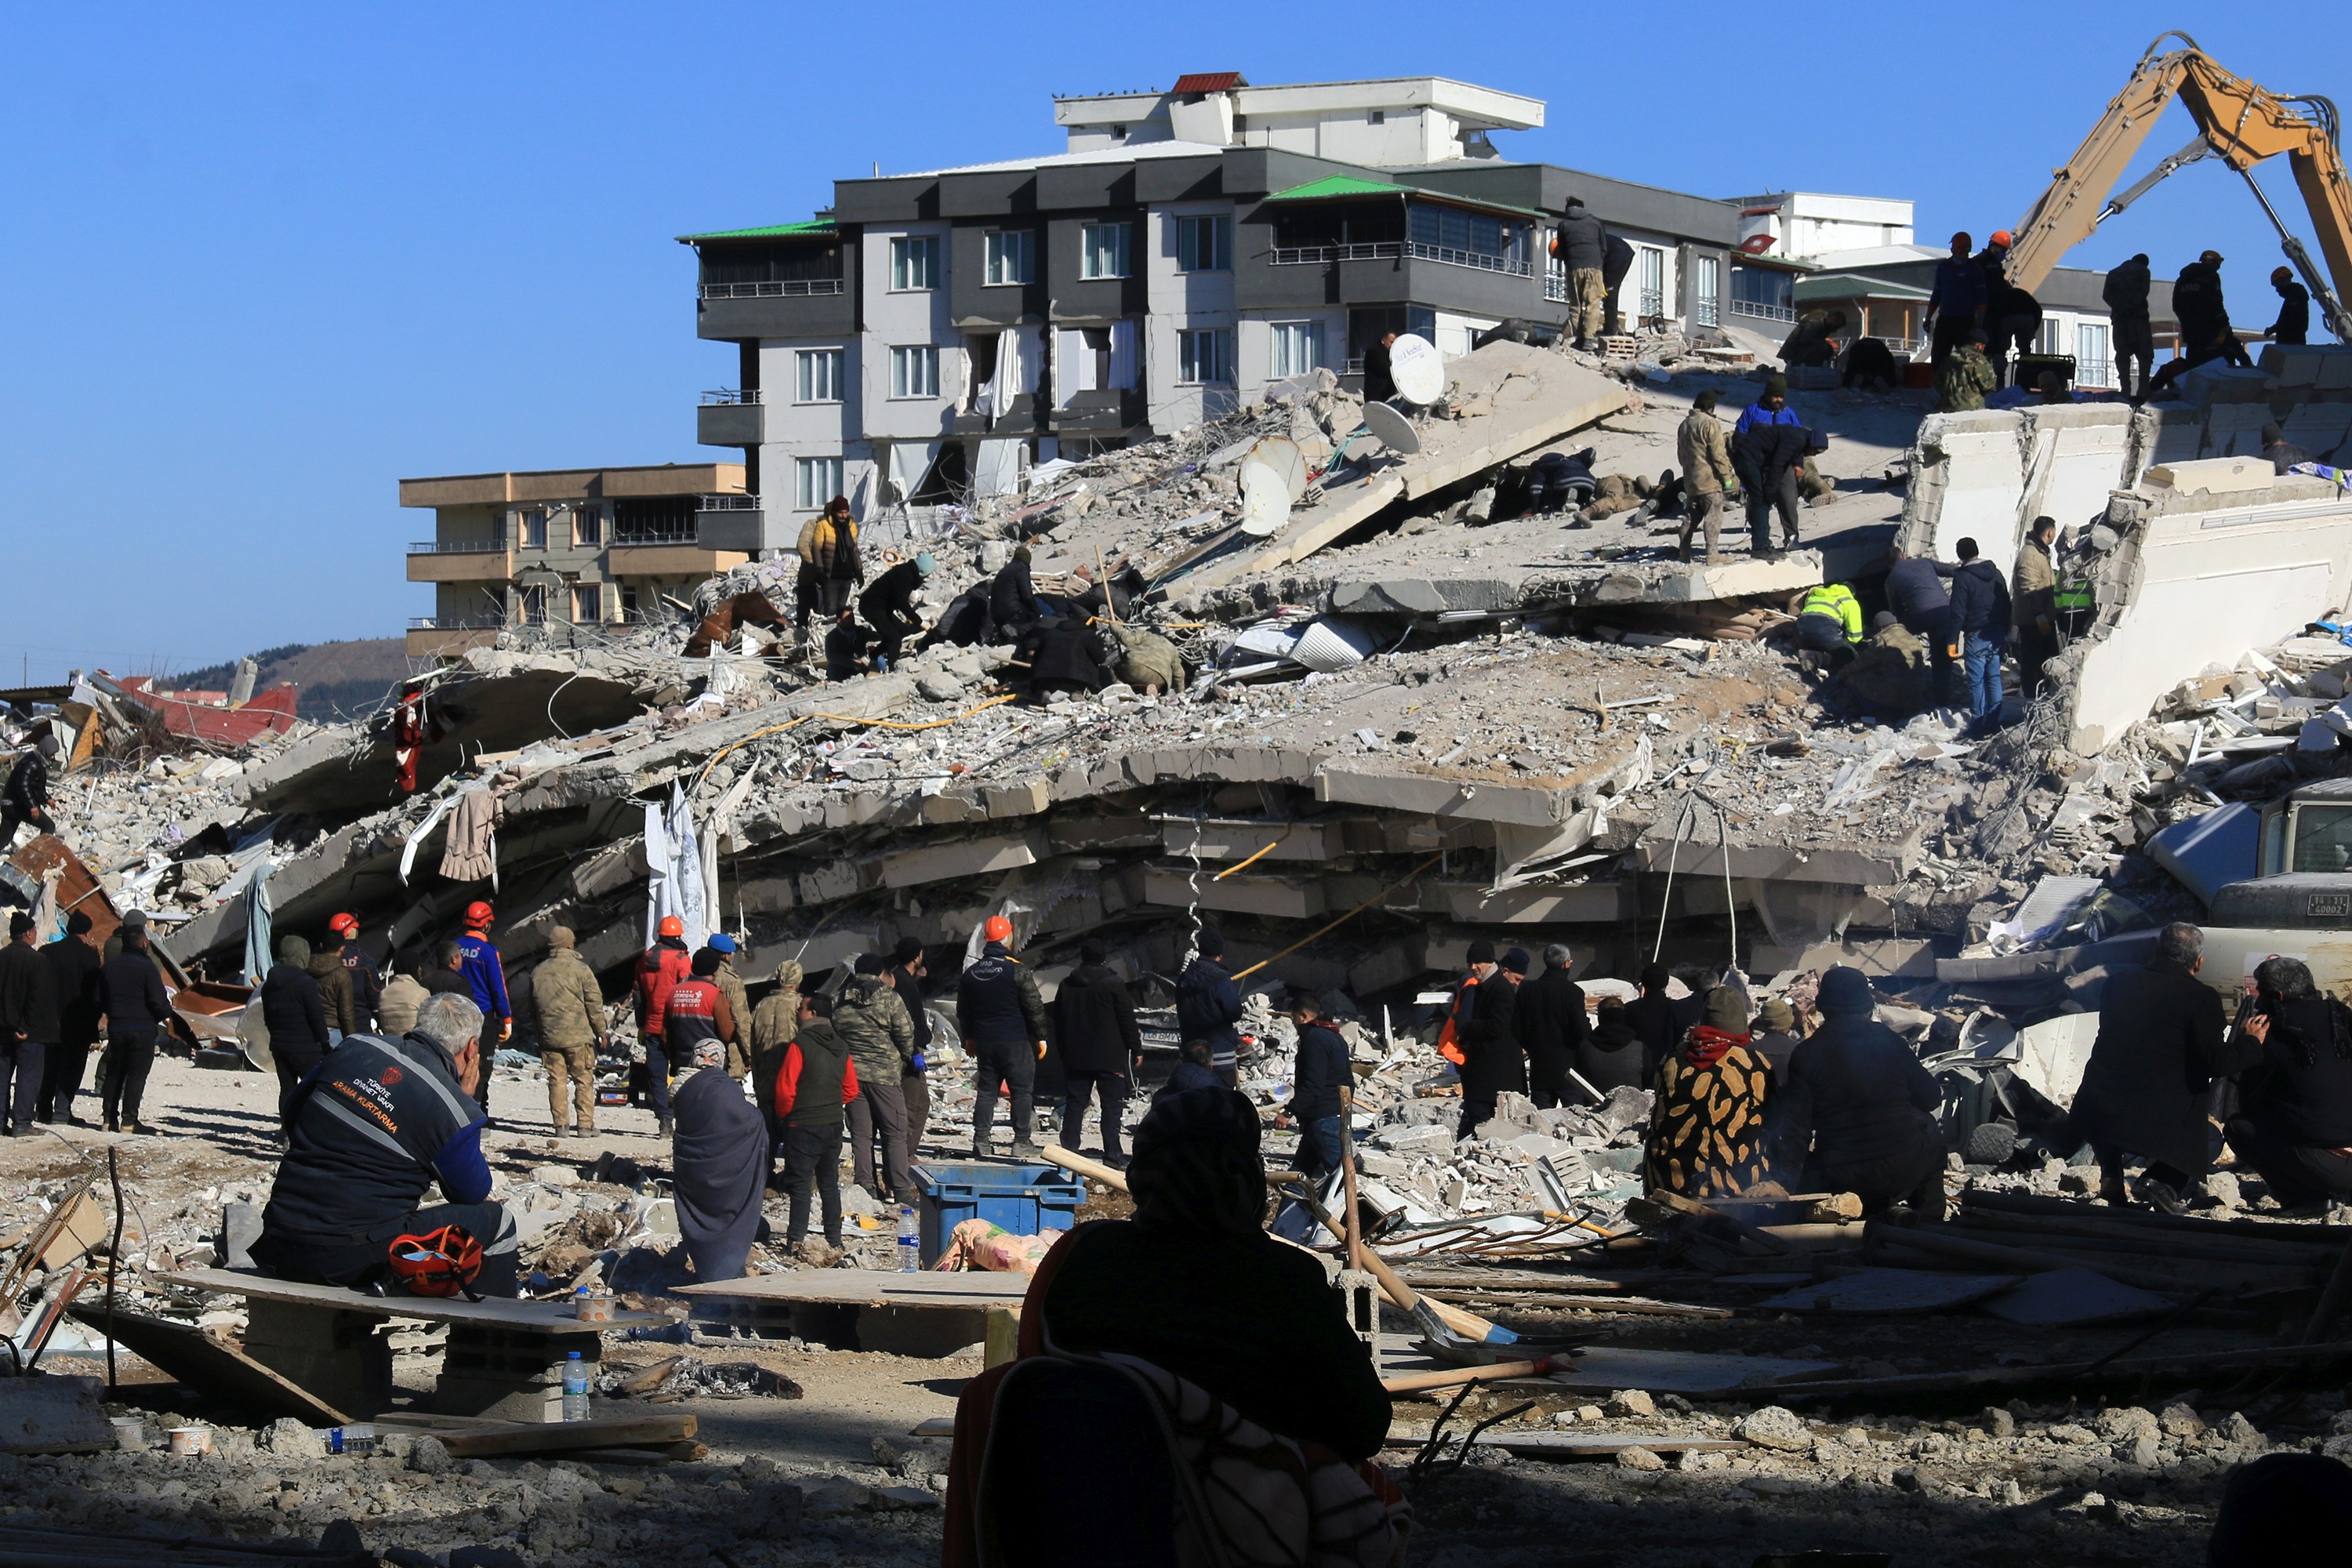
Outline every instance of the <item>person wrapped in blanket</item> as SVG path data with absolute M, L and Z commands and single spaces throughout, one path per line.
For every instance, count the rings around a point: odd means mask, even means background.
M 1211 1500 L 1205 1528 L 1265 1542 L 1267 1530 L 1299 1549 L 1283 1561 L 1377 1564 L 1401 1562 L 1409 1519 L 1401 1496 L 1372 1463 L 1390 1426 L 1390 1401 L 1320 1263 L 1265 1232 L 1267 1194 L 1256 1110 L 1244 1096 L 1218 1086 L 1161 1097 L 1137 1128 L 1127 1177 L 1136 1206 L 1132 1220 L 1087 1222 L 1059 1239 L 1033 1279 L 1020 1321 L 1019 1358 L 1116 1359 L 1158 1402 L 1176 1436 L 1176 1459 Z M 983 1541 L 981 1488 L 997 1386 L 1019 1361 L 974 1379 L 959 1401 L 941 1561 L 950 1568 L 974 1568 L 1001 1560 L 1004 1543 Z M 1244 1497 L 1248 1519 L 1223 1517 L 1226 1503 Z

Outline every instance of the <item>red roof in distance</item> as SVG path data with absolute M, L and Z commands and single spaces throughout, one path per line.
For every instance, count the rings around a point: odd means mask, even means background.
M 1171 90 L 1177 95 L 1222 92 L 1247 85 L 1241 73 L 1237 71 L 1186 74 L 1179 78 Z

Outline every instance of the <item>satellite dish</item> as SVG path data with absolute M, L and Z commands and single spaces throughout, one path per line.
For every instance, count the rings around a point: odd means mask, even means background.
M 1244 461 L 1238 477 L 1243 500 L 1242 531 L 1256 538 L 1272 538 L 1287 525 L 1292 500 L 1285 479 L 1277 469 L 1254 456 Z
M 1286 489 L 1287 500 L 1293 503 L 1303 497 L 1307 487 L 1310 466 L 1303 451 L 1296 442 L 1286 437 L 1271 436 L 1258 442 L 1244 463 L 1255 461 L 1267 467 L 1279 476 Z
M 1390 346 L 1391 374 L 1401 397 L 1412 405 L 1423 406 L 1435 403 L 1443 395 L 1445 384 L 1443 356 L 1430 342 L 1412 333 L 1400 334 Z
M 1390 449 L 1401 455 L 1412 455 L 1419 452 L 1421 446 L 1417 432 L 1409 418 L 1387 404 L 1376 402 L 1365 405 L 1363 412 L 1364 423 L 1372 435 Z

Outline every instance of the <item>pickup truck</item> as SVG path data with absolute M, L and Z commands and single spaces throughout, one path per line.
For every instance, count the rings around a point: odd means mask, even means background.
M 2352 1001 L 2352 777 L 2305 784 L 2261 808 L 2254 876 L 2221 886 L 2212 895 L 2205 925 L 2205 963 L 2200 977 L 2227 995 L 2237 994 L 2260 962 L 2273 955 L 2301 959 L 2323 988 Z

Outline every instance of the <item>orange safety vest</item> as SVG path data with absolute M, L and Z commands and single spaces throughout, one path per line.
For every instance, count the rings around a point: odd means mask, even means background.
M 1466 1066 L 1466 1056 L 1457 1041 L 1457 1021 L 1464 1003 L 1479 984 L 1478 977 L 1473 975 L 1466 978 L 1457 989 L 1439 1037 L 1438 1047 L 1442 1056 L 1457 1066 Z

